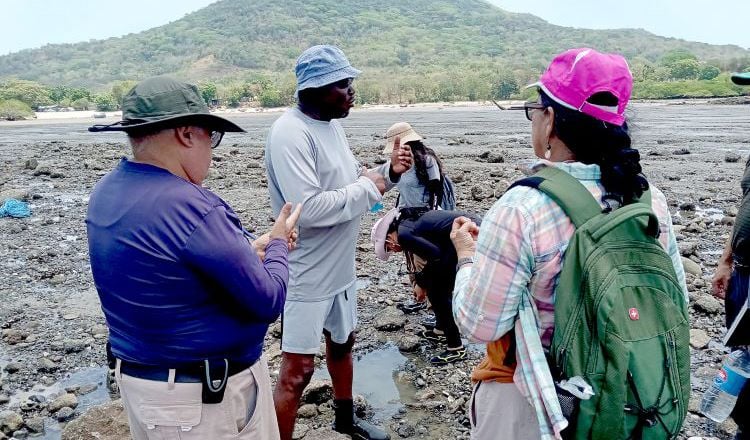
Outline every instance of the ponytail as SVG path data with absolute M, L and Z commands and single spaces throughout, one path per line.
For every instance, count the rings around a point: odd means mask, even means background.
M 554 108 L 554 129 L 556 134 L 574 154 L 577 161 L 587 164 L 599 165 L 601 173 L 601 180 L 606 192 L 602 200 L 616 200 L 620 205 L 628 204 L 639 198 L 649 187 L 647 180 L 643 177 L 639 151 L 632 148 L 627 122 L 620 126 L 601 121 L 578 111 L 565 107 L 553 100 L 541 90 L 540 93 L 542 105 Z M 598 93 L 587 100 L 592 104 L 608 106 L 617 105 L 617 99 L 609 93 Z

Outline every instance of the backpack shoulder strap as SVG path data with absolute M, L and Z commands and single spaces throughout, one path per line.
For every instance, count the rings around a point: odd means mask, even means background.
M 528 186 L 543 192 L 555 201 L 570 218 L 577 229 L 589 220 L 602 212 L 600 205 L 587 189 L 577 179 L 566 172 L 554 167 L 548 166 L 541 169 L 531 176 L 514 183 L 511 187 L 520 186 Z

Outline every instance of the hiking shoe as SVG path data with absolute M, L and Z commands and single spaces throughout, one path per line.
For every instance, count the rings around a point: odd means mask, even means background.
M 420 302 L 414 301 L 407 301 L 409 302 L 404 302 L 397 305 L 397 308 L 401 310 L 406 314 L 410 314 L 426 308 L 427 306 L 425 301 Z
M 337 429 L 335 421 L 332 427 L 334 431 L 351 436 L 352 439 L 357 440 L 390 440 L 390 436 L 380 428 L 366 421 L 359 418 L 355 415 L 353 419 L 353 424 L 350 431 Z
M 461 347 L 460 349 L 454 350 L 446 350 L 430 359 L 430 363 L 436 366 L 447 365 L 447 364 L 466 359 L 467 357 L 467 352 L 465 347 Z
M 417 333 L 417 336 L 432 342 L 442 343 L 446 343 L 446 338 L 444 334 L 435 333 L 434 329 L 430 329 L 428 330 L 424 330 Z
M 435 328 L 436 326 L 436 317 L 433 315 L 427 315 L 421 319 L 420 322 L 421 325 L 430 330 Z

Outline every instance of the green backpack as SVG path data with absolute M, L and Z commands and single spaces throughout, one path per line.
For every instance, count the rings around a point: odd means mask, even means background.
M 555 330 L 549 356 L 553 377 L 558 380 L 581 376 L 593 388 L 595 395 L 587 400 L 581 400 L 577 412 L 569 418 L 570 426 L 563 433 L 566 438 L 591 440 L 646 439 L 676 439 L 685 418 L 691 390 L 688 311 L 683 291 L 677 279 L 672 261 L 658 241 L 659 223 L 650 206 L 650 193 L 646 192 L 640 200 L 605 214 L 595 199 L 579 181 L 562 170 L 548 167 L 514 185 L 534 187 L 551 197 L 571 219 L 576 229 L 565 253 L 563 267 L 556 290 L 555 305 Z

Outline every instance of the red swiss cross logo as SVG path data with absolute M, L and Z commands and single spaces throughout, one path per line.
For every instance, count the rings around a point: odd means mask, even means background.
M 634 321 L 640 320 L 639 319 L 639 312 L 637 308 L 630 308 L 629 311 L 629 318 Z

